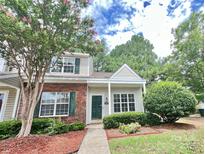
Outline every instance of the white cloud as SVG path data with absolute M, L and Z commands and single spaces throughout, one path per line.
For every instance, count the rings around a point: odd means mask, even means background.
M 96 13 L 100 13 L 100 10 L 95 10 L 97 9 L 101 8 L 100 7 L 104 9 L 107 9 L 112 6 L 113 2 L 113 0 L 93 0 L 92 5 L 91 5 L 87 8 L 85 8 L 82 12 L 82 16 L 86 16 L 87 15 L 92 16 L 96 16 Z
M 172 28 L 176 28 L 179 23 L 181 22 L 190 15 L 191 11 L 191 3 L 187 1 L 183 3 L 182 7 L 175 9 L 174 14 L 173 12 L 174 17 L 171 17 L 167 16 L 167 7 L 169 3 L 168 1 L 160 1 L 154 0 L 156 1 L 152 1 L 152 4 L 144 9 L 144 12 L 142 16 L 138 13 L 134 14 L 136 15 L 131 19 L 132 24 L 136 27 L 136 31 L 144 32 L 143 33 L 144 37 L 148 39 L 154 46 L 154 51 L 158 56 L 163 57 L 169 55 L 171 52 L 170 44 L 173 39 L 173 35 L 171 33 Z M 186 15 L 182 15 L 181 11 L 184 9 L 185 9 L 187 10 Z M 163 4 L 163 6 L 159 5 L 159 3 Z
M 129 20 L 126 16 L 119 19 L 119 23 L 113 25 L 109 25 L 106 30 L 106 32 L 113 31 L 117 31 L 117 33 L 113 35 L 114 34 L 108 34 L 100 36 L 103 37 L 107 40 L 107 43 L 112 50 L 116 45 L 119 45 L 131 39 L 131 36 L 140 32 L 142 32 L 145 38 L 149 40 L 154 46 L 154 51 L 158 56 L 163 57 L 169 55 L 171 52 L 170 44 L 173 39 L 173 35 L 171 33 L 172 28 L 176 28 L 182 21 L 190 15 L 191 11 L 191 0 L 183 0 L 180 6 L 176 8 L 171 16 L 167 16 L 168 12 L 167 11 L 167 7 L 170 3 L 171 0 L 152 0 L 151 4 L 144 9 L 143 1 L 126 0 L 122 0 L 122 5 L 128 9 L 132 6 L 136 11 Z M 98 7 L 95 6 L 100 6 L 106 9 L 112 6 L 113 2 L 112 0 L 94 0 L 93 5 L 88 9 L 93 10 L 89 12 L 94 16 L 98 13 L 100 18 L 100 10 L 94 10 Z M 124 29 L 128 29 L 131 28 L 131 31 L 123 31 Z M 103 16 L 101 21 L 106 21 Z M 181 11 L 186 10 L 184 15 Z
M 109 26 L 108 31 L 115 31 L 115 30 L 119 31 L 123 31 L 123 30 L 131 27 L 132 26 L 128 19 L 124 18 L 126 19 L 121 19 L 118 24 L 113 25 Z
M 115 35 L 111 36 L 113 35 L 103 35 L 103 38 L 105 38 L 107 42 L 110 49 L 112 49 L 117 45 L 123 44 L 127 42 L 127 41 L 131 39 L 132 35 L 134 35 L 134 32 L 130 31 L 126 31 L 128 32 L 119 32 Z

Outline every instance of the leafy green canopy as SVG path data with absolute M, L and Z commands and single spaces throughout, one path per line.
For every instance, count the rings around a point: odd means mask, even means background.
M 155 113 L 159 115 L 163 118 L 164 122 L 174 122 L 180 118 L 189 115 L 195 111 L 196 101 L 196 100 L 192 92 L 183 87 L 179 84 L 175 82 L 168 82 L 163 81 L 165 82 L 154 83 L 156 84 L 151 85 L 147 92 L 145 96 L 144 104 L 146 110 L 152 113 Z
M 147 40 L 142 36 L 138 35 L 133 35 L 135 36 L 132 36 L 131 40 L 124 44 L 117 46 L 111 51 L 109 55 L 108 55 L 103 59 L 101 54 L 98 59 L 103 62 L 101 68 L 102 71 L 106 71 L 111 72 L 116 71 L 121 66 L 125 63 L 127 64 L 141 76 L 149 81 L 154 81 L 156 78 L 157 74 L 157 70 L 160 65 L 156 54 L 152 51 L 153 49 L 153 45 Z
M 164 80 L 168 80 L 181 82 L 184 86 L 189 87 L 196 94 L 202 94 L 203 96 L 204 70 L 204 58 L 203 60 L 204 54 L 204 16 L 202 12 L 198 12 L 200 13 L 194 13 L 186 20 L 179 25 L 173 32 L 175 39 L 172 45 L 174 49 L 172 55 L 167 58 L 161 74 L 161 79 Z
M 58 56 L 63 55 L 64 51 L 73 52 L 87 52 L 93 55 L 101 50 L 100 43 L 95 41 L 93 37 L 95 33 L 92 28 L 93 24 L 93 20 L 87 17 L 81 19 L 81 10 L 87 5 L 85 1 L 80 1 L 74 0 L 72 1 L 64 0 L 6 0 L 0 0 L 0 54 L 7 59 L 7 60 L 12 66 L 24 71 L 24 73 L 28 74 L 32 72 L 37 72 L 47 68 L 50 63 L 53 56 Z M 25 63 L 23 64 L 18 62 L 21 60 Z

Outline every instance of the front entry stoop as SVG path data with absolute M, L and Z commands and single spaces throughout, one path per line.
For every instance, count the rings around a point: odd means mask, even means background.
M 85 136 L 78 152 L 78 154 L 110 154 L 109 146 L 108 143 L 105 131 L 102 124 L 92 124 L 87 126 L 88 130 L 86 135 Z

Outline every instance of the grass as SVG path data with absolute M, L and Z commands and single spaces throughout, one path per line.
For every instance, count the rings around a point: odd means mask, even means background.
M 198 130 L 180 131 L 176 131 L 154 135 L 140 136 L 136 137 L 132 137 L 117 139 L 113 139 L 109 141 L 110 149 L 112 154 L 202 154 L 204 153 L 203 148 L 204 150 L 203 143 L 203 129 L 196 129 Z

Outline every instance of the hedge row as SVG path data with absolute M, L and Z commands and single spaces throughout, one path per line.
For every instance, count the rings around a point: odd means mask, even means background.
M 33 121 L 31 130 L 31 134 L 47 134 L 51 135 L 63 133 L 71 131 L 82 130 L 85 128 L 85 124 L 78 122 L 70 124 L 66 124 L 57 120 L 50 118 L 35 118 Z M 18 120 L 8 120 L 10 121 L 6 121 L 0 122 L 0 139 L 3 139 L 11 137 L 17 135 L 21 127 L 21 122 Z
M 103 118 L 103 122 L 104 128 L 108 129 L 113 128 L 117 128 L 121 125 L 119 124 L 128 124 L 137 122 L 141 125 L 156 125 L 160 124 L 161 120 L 160 117 L 154 114 L 149 113 L 135 112 L 125 112 L 123 113 L 119 113 L 110 115 Z

